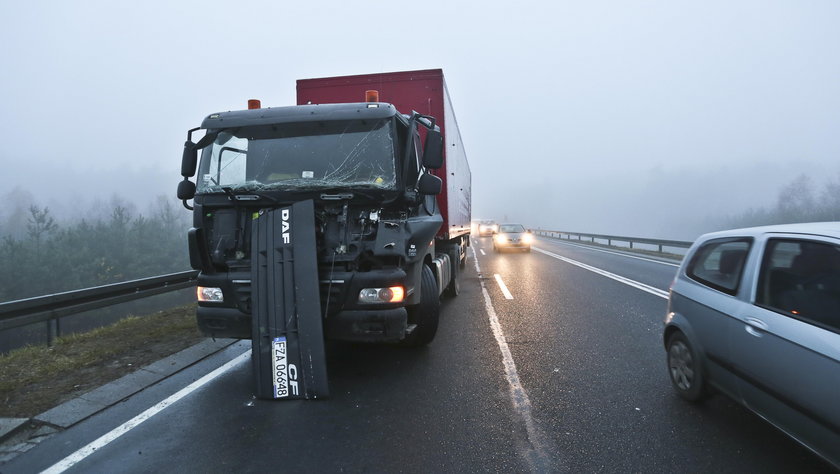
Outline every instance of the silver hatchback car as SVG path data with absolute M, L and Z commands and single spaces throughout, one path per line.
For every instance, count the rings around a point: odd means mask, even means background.
M 672 285 L 663 334 L 669 375 L 675 391 L 686 400 L 699 401 L 714 389 L 739 402 L 840 469 L 840 222 L 759 227 L 706 234 L 699 238 L 689 250 Z

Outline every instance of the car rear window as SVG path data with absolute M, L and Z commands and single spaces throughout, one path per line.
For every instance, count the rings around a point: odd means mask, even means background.
M 840 246 L 827 243 L 800 239 L 769 239 L 760 271 L 756 301 L 757 305 L 836 331 L 840 330 Z
M 736 295 L 739 286 L 747 255 L 752 244 L 752 239 L 748 238 L 710 240 L 698 248 L 691 260 L 686 272 L 689 277 L 702 284 L 731 295 Z

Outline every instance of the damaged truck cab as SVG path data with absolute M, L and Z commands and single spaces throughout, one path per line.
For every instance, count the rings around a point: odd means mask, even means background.
M 188 233 L 191 266 L 199 270 L 197 319 L 200 330 L 210 337 L 252 338 L 252 261 L 253 221 L 265 213 L 303 201 L 312 201 L 322 324 L 326 339 L 375 342 L 402 342 L 408 345 L 425 345 L 433 339 L 437 330 L 440 293 L 458 294 L 458 269 L 464 264 L 469 237 L 468 201 L 465 232 L 440 232 L 445 221 L 438 198 L 444 190 L 444 181 L 433 170 L 445 169 L 444 138 L 435 118 L 415 112 L 404 116 L 390 103 L 380 101 L 262 108 L 252 100 L 247 110 L 211 114 L 200 124 L 205 134 L 194 144 L 190 130 L 184 152 L 178 196 L 194 212 L 193 226 Z M 288 239 L 293 220 L 283 223 L 277 239 Z

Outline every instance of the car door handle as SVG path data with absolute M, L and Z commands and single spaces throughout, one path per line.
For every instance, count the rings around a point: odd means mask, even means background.
M 766 323 L 756 318 L 748 317 L 744 319 L 746 324 L 745 328 L 746 332 L 756 337 L 762 337 L 764 332 L 766 331 L 768 327 Z

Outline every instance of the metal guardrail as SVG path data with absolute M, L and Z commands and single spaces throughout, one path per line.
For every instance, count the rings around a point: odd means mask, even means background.
M 48 345 L 60 334 L 59 318 L 81 312 L 113 305 L 194 286 L 199 272 L 193 270 L 112 284 L 96 287 L 0 303 L 0 331 L 41 322 L 48 322 Z
M 629 248 L 634 249 L 634 244 L 642 244 L 651 245 L 658 248 L 658 252 L 663 253 L 663 249 L 668 248 L 678 248 L 687 249 L 694 243 L 689 241 L 666 240 L 635 237 L 580 233 L 563 231 L 549 230 L 543 230 L 539 229 L 534 232 L 538 235 L 568 240 L 572 240 L 574 235 L 578 241 L 583 241 L 584 237 L 592 243 L 600 243 L 595 240 L 606 241 L 607 245 L 612 246 L 614 242 L 625 242 L 629 244 Z

